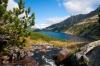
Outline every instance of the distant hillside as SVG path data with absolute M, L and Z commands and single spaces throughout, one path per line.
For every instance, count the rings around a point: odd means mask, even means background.
M 76 23 L 80 22 L 85 19 L 88 18 L 92 17 L 96 15 L 97 15 L 98 11 L 98 7 L 96 10 L 89 12 L 91 13 L 85 14 L 81 14 L 73 16 L 72 16 L 61 22 L 50 26 L 44 29 L 46 30 L 58 32 L 64 32 L 70 27 Z
M 100 37 L 100 29 L 99 31 L 100 27 L 100 26 L 98 22 L 98 15 L 96 15 L 90 18 L 85 19 L 77 23 L 72 26 L 71 26 L 64 32 L 67 33 L 75 35 L 85 36 L 97 39 Z

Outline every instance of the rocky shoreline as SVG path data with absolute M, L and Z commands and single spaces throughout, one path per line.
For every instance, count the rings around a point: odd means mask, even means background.
M 31 57 L 32 59 L 33 53 L 30 51 L 29 50 L 25 50 L 21 47 L 14 46 L 9 48 L 10 49 L 10 51 L 3 51 L 0 53 L 0 61 L 1 61 L 0 66 L 14 66 L 14 65 L 17 65 L 20 64 L 20 65 L 24 65 L 24 63 L 28 64 L 28 62 L 27 61 L 25 62 L 25 60 L 29 60 L 27 57 L 29 57 L 29 58 Z M 36 63 L 36 61 L 34 60 L 32 62 L 34 61 Z M 27 62 L 27 63 L 26 62 Z
M 14 47 L 9 47 L 10 51 L 2 51 L 0 54 L 0 66 L 19 66 L 17 65 L 22 66 L 100 66 L 100 40 L 96 41 L 95 41 L 88 44 L 80 48 L 78 51 L 71 55 L 71 52 L 73 52 L 69 49 L 65 48 L 57 48 L 52 45 L 52 44 L 45 45 L 39 44 L 41 45 L 33 45 L 27 50 L 26 51 L 23 47 L 19 47 L 13 46 Z
M 27 50 L 26 50 L 22 47 L 12 46 L 14 47 L 8 47 L 10 51 L 2 51 L 0 54 L 0 66 L 18 66 L 19 65 L 26 66 L 24 65 L 29 66 L 40 66 L 41 64 L 41 62 L 38 62 L 37 59 L 40 61 L 41 60 L 42 62 L 42 58 L 43 54 L 44 54 L 49 50 L 51 50 L 56 51 L 56 50 L 60 51 L 60 49 L 55 47 L 51 44 L 47 45 L 41 45 L 43 44 L 39 45 L 33 45 Z M 35 54 L 38 53 L 38 55 Z

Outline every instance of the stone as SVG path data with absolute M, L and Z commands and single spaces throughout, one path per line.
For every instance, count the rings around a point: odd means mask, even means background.
M 9 56 L 2 56 L 2 59 L 6 61 L 7 60 L 9 60 Z
M 34 52 L 36 50 L 34 48 L 30 48 L 30 51 Z
M 68 61 L 65 60 L 70 56 L 70 54 L 71 50 L 67 49 L 62 49 L 58 54 L 56 62 L 58 66 L 59 65 L 60 65 Z
M 33 56 L 35 54 L 32 52 L 28 51 L 27 54 L 29 56 Z
M 46 53 L 46 50 L 44 49 L 39 50 L 40 53 Z
M 48 45 L 44 47 L 47 51 L 47 49 L 52 49 L 53 47 L 53 45 L 51 44 Z
M 29 66 L 37 66 L 37 62 L 36 61 L 33 57 L 27 56 L 22 60 L 24 61 L 22 61 L 24 65 Z
M 5 61 L 5 60 L 1 63 L 6 64 L 10 63 L 8 62 L 10 61 Z
M 92 42 L 80 48 L 76 53 L 72 55 L 71 59 L 71 63 L 73 63 L 72 66 L 100 66 L 100 40 L 97 41 L 93 42 Z

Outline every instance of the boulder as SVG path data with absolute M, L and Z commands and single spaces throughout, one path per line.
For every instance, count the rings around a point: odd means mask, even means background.
M 35 54 L 33 52 L 29 51 L 27 51 L 27 56 L 33 56 Z
M 33 57 L 27 56 L 23 59 L 22 63 L 27 66 L 37 66 L 37 62 L 36 61 Z
M 59 66 L 60 65 L 68 63 L 67 62 L 68 57 L 69 58 L 71 50 L 67 49 L 62 49 L 58 54 L 56 61 L 56 64 Z
M 100 66 L 100 40 L 93 42 L 86 45 L 80 48 L 79 51 L 78 51 L 74 54 L 72 55 L 71 60 L 72 66 Z
M 38 51 L 41 53 L 46 53 L 46 49 L 42 49 Z
M 5 60 L 1 63 L 6 64 L 8 64 L 10 62 Z
M 47 50 L 52 49 L 54 46 L 51 44 L 47 45 L 46 44 L 43 48 Z
M 6 61 L 9 60 L 9 56 L 2 56 L 2 59 Z

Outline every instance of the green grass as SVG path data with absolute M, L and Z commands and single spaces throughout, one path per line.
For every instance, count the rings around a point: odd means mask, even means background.
M 49 36 L 45 34 L 43 34 L 39 32 L 31 32 L 30 37 L 31 39 L 36 40 L 41 39 L 48 42 L 53 40 L 57 41 L 55 40 L 63 41 L 67 41 L 59 38 L 56 38 Z
M 26 45 L 25 49 L 28 49 L 31 45 L 36 44 L 41 44 L 41 43 L 45 45 L 48 45 L 49 43 L 55 46 L 56 47 L 61 48 L 62 47 L 67 48 L 71 50 L 71 54 L 72 54 L 77 51 L 80 47 L 81 43 L 83 46 L 83 43 L 81 42 L 77 42 L 66 40 L 61 39 L 57 38 L 54 38 L 45 34 L 43 34 L 39 32 L 31 32 L 30 36 L 28 37 L 26 37 Z

